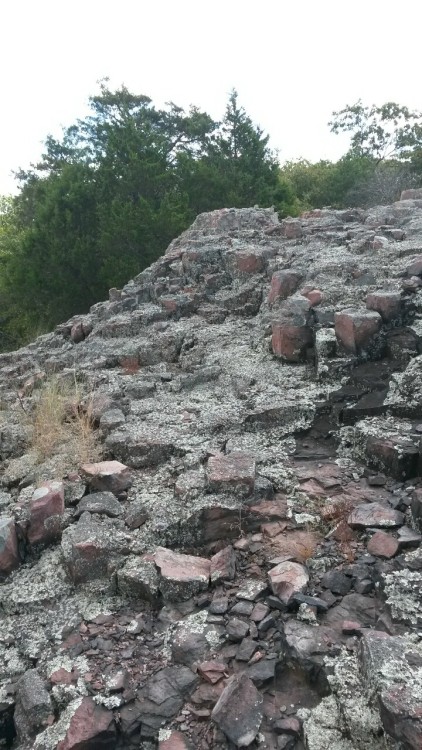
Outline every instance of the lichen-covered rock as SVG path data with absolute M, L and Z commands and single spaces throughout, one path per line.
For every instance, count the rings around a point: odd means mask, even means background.
M 256 470 L 254 456 L 235 451 L 227 455 L 219 454 L 209 458 L 207 466 L 207 472 L 208 484 L 211 491 L 234 492 L 243 496 L 251 495 L 254 491 Z
M 19 679 L 17 697 L 14 720 L 18 736 L 22 741 L 34 736 L 48 725 L 49 720 L 53 719 L 53 707 L 51 699 L 42 679 L 36 669 L 30 669 Z
M 32 746 L 38 750 L 94 750 L 99 747 L 103 750 L 114 750 L 116 743 L 117 730 L 112 712 L 108 710 L 103 706 L 98 704 L 90 697 L 81 697 L 74 700 L 63 712 L 58 722 L 37 736 Z
M 14 569 L 18 566 L 20 561 L 18 551 L 18 543 L 14 520 L 12 517 L 4 516 L 0 516 L 0 580 L 10 573 Z
M 83 515 L 77 524 L 69 527 L 63 532 L 61 546 L 64 562 L 74 583 L 80 583 L 103 578 L 108 578 L 122 560 L 125 555 L 129 554 L 129 539 L 123 532 L 110 525 L 92 520 Z
M 60 538 L 61 532 L 61 522 L 65 507 L 64 504 L 64 486 L 62 482 L 55 481 L 46 483 L 35 491 L 29 505 L 29 523 L 27 533 L 29 543 L 33 545 L 50 543 Z
M 120 593 L 126 596 L 142 599 L 154 602 L 157 598 L 159 594 L 159 575 L 155 565 L 152 561 L 144 560 L 138 557 L 130 556 L 122 567 L 117 572 L 117 579 L 118 589 Z
M 165 601 L 170 601 L 185 600 L 197 593 L 208 588 L 210 575 L 210 561 L 204 558 L 176 553 L 162 547 L 158 547 L 154 555 L 154 560 L 156 565 L 160 572 L 160 580 L 159 587 Z

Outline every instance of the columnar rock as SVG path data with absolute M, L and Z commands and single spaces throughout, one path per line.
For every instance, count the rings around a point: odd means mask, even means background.
M 64 487 L 63 482 L 48 482 L 34 491 L 29 507 L 29 524 L 27 533 L 29 544 L 43 544 L 52 542 L 58 539 L 61 534 L 61 518 L 64 513 Z
M 380 331 L 382 319 L 378 312 L 361 310 L 347 309 L 335 314 L 335 330 L 337 338 L 347 352 L 354 354 L 359 354 L 368 350 L 373 342 L 374 336 Z

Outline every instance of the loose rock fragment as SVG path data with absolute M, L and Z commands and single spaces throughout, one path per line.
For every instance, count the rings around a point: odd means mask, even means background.
M 304 566 L 294 562 L 288 561 L 279 564 L 270 570 L 268 574 L 271 588 L 273 592 L 280 600 L 286 604 L 290 602 L 296 593 L 303 592 L 309 581 L 309 574 Z
M 195 594 L 208 588 L 210 575 L 210 561 L 204 558 L 180 554 L 159 546 L 154 555 L 155 564 L 159 568 L 161 576 L 159 587 L 164 599 L 168 601 L 186 600 Z
M 122 492 L 128 489 L 132 484 L 132 476 L 129 468 L 118 461 L 105 461 L 100 463 L 87 464 L 81 465 L 81 473 L 88 481 L 92 489 L 99 491 L 110 491 L 117 496 Z
M 246 747 L 252 743 L 258 733 L 263 717 L 262 705 L 263 701 L 262 695 L 258 692 L 251 679 L 244 674 L 238 674 L 231 677 L 213 710 L 211 715 L 213 720 L 232 742 L 239 747 Z

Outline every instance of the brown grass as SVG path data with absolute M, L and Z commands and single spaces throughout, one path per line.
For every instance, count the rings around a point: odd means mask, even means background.
M 70 385 L 57 377 L 51 377 L 42 387 L 37 394 L 34 407 L 27 416 L 32 428 L 32 446 L 38 455 L 41 462 L 57 454 L 65 455 L 68 468 L 84 463 L 98 460 L 102 454 L 97 431 L 95 431 L 92 410 L 92 399 L 86 399 L 86 404 L 82 409 L 81 402 L 84 395 L 76 382 Z

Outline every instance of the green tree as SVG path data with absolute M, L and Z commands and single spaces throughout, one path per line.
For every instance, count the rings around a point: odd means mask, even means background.
M 333 113 L 333 118 L 329 125 L 333 133 L 347 132 L 351 134 L 350 153 L 359 157 L 369 157 L 380 161 L 388 159 L 409 160 L 414 151 L 422 148 L 422 112 L 413 111 L 394 102 L 388 102 L 380 106 L 373 105 L 365 107 L 360 99 L 356 104 L 347 106 L 342 110 Z
M 13 202 L 13 231 L 5 235 L 2 289 L 5 299 L 19 298 L 19 337 L 29 320 L 42 327 L 49 327 L 77 312 L 83 313 L 95 302 L 105 297 L 110 286 L 120 286 L 158 257 L 173 238 L 186 228 L 198 212 L 226 206 L 277 205 L 286 210 L 294 201 L 291 184 L 279 177 L 277 160 L 268 147 L 268 139 L 238 104 L 236 91 L 232 93 L 221 125 L 194 106 L 187 112 L 171 102 L 162 109 L 156 108 L 148 96 L 132 94 L 124 87 L 112 92 L 103 81 L 97 94 L 90 99 L 91 114 L 64 130 L 62 138 L 46 137 L 44 157 L 27 171 L 17 173 L 22 187 Z

